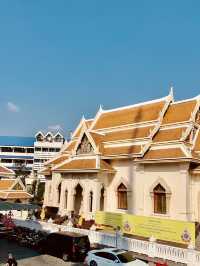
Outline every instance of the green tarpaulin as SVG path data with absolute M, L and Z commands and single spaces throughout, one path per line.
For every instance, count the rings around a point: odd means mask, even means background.
M 18 210 L 33 210 L 38 209 L 41 207 L 35 204 L 27 204 L 17 203 L 5 202 L 1 202 L 0 200 L 0 211 Z

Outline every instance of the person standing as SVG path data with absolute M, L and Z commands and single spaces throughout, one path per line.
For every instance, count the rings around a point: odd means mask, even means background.
M 6 265 L 7 266 L 17 266 L 17 261 L 16 260 L 10 252 L 8 255 L 8 259 Z

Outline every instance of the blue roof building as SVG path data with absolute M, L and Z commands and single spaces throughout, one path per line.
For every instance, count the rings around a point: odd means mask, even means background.
M 11 136 L 0 136 L 0 146 L 8 146 L 25 147 L 33 147 L 34 145 L 35 138 L 33 137 L 27 137 Z

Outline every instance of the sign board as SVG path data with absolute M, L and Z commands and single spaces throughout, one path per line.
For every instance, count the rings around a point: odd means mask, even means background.
M 163 219 L 155 217 L 140 216 L 128 214 L 113 213 L 107 212 L 100 212 L 100 211 L 96 213 L 95 220 L 96 224 L 102 227 L 106 227 L 112 229 L 119 225 L 123 233 L 139 236 L 150 238 L 152 236 L 157 239 L 173 242 L 184 244 L 188 244 L 191 243 L 195 246 L 195 223 L 168 219 Z

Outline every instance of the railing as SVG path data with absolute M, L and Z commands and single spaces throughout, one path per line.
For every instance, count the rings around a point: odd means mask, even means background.
M 124 237 L 119 237 L 116 240 L 116 235 L 103 232 L 96 231 L 76 228 L 69 226 L 58 225 L 51 223 L 42 222 L 34 221 L 26 221 L 17 219 L 19 220 L 15 220 L 16 225 L 26 227 L 37 230 L 42 230 L 51 232 L 55 232 L 59 230 L 73 232 L 88 235 L 91 243 L 97 243 L 102 244 L 107 246 L 116 247 L 123 249 L 128 250 L 142 254 L 148 255 L 150 257 L 155 257 L 170 260 L 179 263 L 184 263 L 190 266 L 196 266 L 200 265 L 200 252 L 193 249 L 186 249 L 160 244 L 155 242 L 147 241 Z

